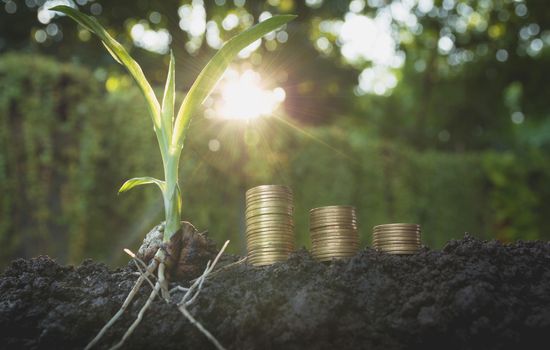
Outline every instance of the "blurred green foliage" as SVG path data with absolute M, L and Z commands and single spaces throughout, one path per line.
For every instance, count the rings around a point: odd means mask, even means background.
M 268 183 L 289 184 L 295 192 L 296 230 L 299 245 L 308 246 L 308 210 L 319 205 L 350 204 L 358 208 L 363 243 L 368 244 L 372 225 L 395 221 L 419 222 L 423 225 L 425 243 L 435 248 L 467 231 L 482 237 L 495 236 L 503 240 L 548 238 L 550 203 L 550 157 L 539 148 L 526 145 L 514 151 L 484 151 L 453 153 L 431 150 L 419 151 L 390 139 L 370 135 L 347 118 L 331 127 L 308 127 L 286 118 L 273 116 L 248 122 L 200 118 L 192 122 L 182 161 L 181 173 L 184 217 L 202 230 L 208 229 L 215 240 L 232 239 L 232 252 L 244 252 L 244 192 L 252 186 Z M 162 218 L 162 204 L 155 188 L 137 190 L 117 197 L 116 191 L 129 174 L 159 176 L 162 168 L 146 108 L 137 90 L 123 81 L 112 91 L 106 91 L 88 69 L 40 56 L 10 54 L 0 57 L 0 163 L 0 223 L 1 265 L 14 257 L 48 253 L 64 261 L 78 262 L 88 256 L 105 261 L 120 259 L 120 250 L 125 247 L 136 248 L 146 232 Z M 219 149 L 208 147 L 212 140 L 219 142 Z
M 3 55 L 0 61 L 0 84 L 3 88 L 0 93 L 0 167 L 1 219 L 0 223 L 1 261 L 5 262 L 16 256 L 31 256 L 46 252 L 63 260 L 76 261 L 87 255 L 106 257 L 106 249 L 115 229 L 119 231 L 128 223 L 128 215 L 139 218 L 144 209 L 142 203 L 156 198 L 150 191 L 141 191 L 134 197 L 136 201 L 118 200 L 115 189 L 132 173 L 157 173 L 161 168 L 157 161 L 158 157 L 142 157 L 150 153 L 150 145 L 154 138 L 149 127 L 127 128 L 142 112 L 140 95 L 134 90 L 124 94 L 105 94 L 88 69 L 67 65 L 39 56 Z

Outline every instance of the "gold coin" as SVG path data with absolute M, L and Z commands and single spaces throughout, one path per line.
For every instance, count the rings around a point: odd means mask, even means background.
M 256 248 L 250 251 L 249 250 L 249 255 L 252 252 L 273 253 L 279 254 L 283 253 L 287 253 L 291 251 L 291 250 L 278 247 L 265 247 L 263 248 Z
M 248 226 L 253 225 L 261 226 L 262 225 L 289 225 L 294 226 L 293 216 L 286 214 L 266 214 L 268 215 L 263 215 L 246 219 L 246 223 Z
M 293 205 L 287 202 L 287 203 L 280 201 L 281 202 L 272 201 L 270 202 L 260 202 L 252 204 L 247 206 L 246 211 L 247 212 L 265 208 L 283 208 L 286 210 L 292 210 L 293 212 L 294 208 Z
M 250 190 L 246 193 L 245 194 L 245 198 L 254 198 L 258 197 L 274 195 L 275 196 L 284 196 L 289 197 L 293 196 L 293 195 L 292 191 L 282 190 L 274 190 L 260 191 L 250 192 Z
M 259 231 L 253 232 L 247 232 L 246 235 L 247 240 L 254 239 L 261 239 L 265 238 L 270 239 L 294 239 L 294 235 L 292 231 L 278 230 L 280 231 L 272 230 L 268 230 L 270 231 L 257 232 Z
M 411 239 L 412 238 L 419 239 L 421 238 L 421 234 L 407 233 L 390 233 L 386 234 L 373 234 L 373 238 L 377 239 L 392 238 L 407 238 Z
M 356 217 L 356 213 L 353 211 L 328 211 L 324 212 L 314 212 L 310 213 L 310 218 L 314 220 L 315 219 L 327 217 Z
M 334 249 L 326 249 L 320 250 L 322 249 L 311 250 L 311 254 L 316 255 L 347 255 L 356 254 L 359 250 L 359 248 L 355 248 L 351 249 L 342 249 L 338 250 Z
M 385 242 L 379 243 L 381 242 L 376 242 L 376 245 L 379 246 L 388 247 L 407 246 L 416 247 L 420 246 L 420 243 L 416 242 L 399 242 L 395 243 L 391 242 Z
M 390 231 L 373 231 L 373 235 L 383 236 L 388 235 L 415 235 L 419 236 L 421 235 L 421 231 L 403 230 L 394 230 Z
M 411 239 L 403 238 L 397 238 L 385 239 L 381 238 L 383 239 L 374 239 L 373 238 L 372 243 L 384 244 L 399 243 L 421 244 L 422 242 L 423 241 L 419 238 L 409 238 Z
M 248 255 L 254 255 L 268 253 L 272 253 L 287 254 L 291 252 L 295 251 L 295 247 L 293 245 L 290 245 L 286 246 L 248 246 L 247 249 Z M 277 249 L 277 251 L 265 251 L 268 249 Z
M 275 228 L 287 230 L 292 230 L 294 229 L 294 225 L 290 223 L 272 222 L 262 222 L 258 223 L 252 224 L 247 224 L 246 229 L 249 230 L 262 229 L 271 228 Z
M 286 256 L 290 254 L 290 253 L 294 251 L 293 249 L 271 248 L 263 248 L 261 249 L 254 249 L 249 251 L 247 255 L 250 256 L 254 257 L 259 256 Z
M 271 247 L 294 249 L 296 247 L 295 246 L 294 242 L 284 241 L 255 241 L 253 242 L 247 242 L 247 247 L 249 250 L 253 249 Z
M 246 239 L 248 242 L 260 240 L 267 240 L 290 241 L 294 242 L 294 234 L 291 232 L 278 232 L 274 233 L 271 232 L 267 233 L 259 233 L 248 235 L 247 234 Z
M 358 235 L 358 231 L 357 229 L 349 228 L 324 228 L 322 229 L 316 229 L 310 230 L 310 235 L 315 236 L 328 236 L 332 235 L 339 236 L 356 236 Z
M 286 204 L 287 205 L 293 206 L 294 202 L 292 197 L 285 196 L 265 195 L 267 196 L 248 198 L 246 200 L 246 207 L 249 207 L 254 205 L 258 205 L 265 202 L 282 202 Z
M 373 230 L 382 229 L 394 228 L 419 229 L 421 228 L 421 226 L 417 224 L 403 223 L 395 223 L 391 224 L 387 224 L 377 225 L 373 227 Z
M 275 214 L 268 214 L 270 215 L 259 216 L 251 218 L 247 218 L 246 220 L 246 224 L 248 225 L 263 224 L 275 224 L 277 223 L 293 225 L 294 224 L 293 217 L 289 215 L 283 214 L 285 215 Z
M 268 242 L 266 241 L 276 242 L 280 242 L 295 243 L 295 237 L 292 235 L 283 235 L 273 236 L 267 235 L 264 235 L 260 236 L 250 236 L 246 238 L 247 243 Z
M 283 216 L 287 216 L 287 220 L 289 219 L 293 221 L 293 211 L 275 209 L 271 208 L 265 208 L 260 210 L 256 210 L 255 213 L 245 213 L 245 218 L 247 223 L 256 223 L 260 222 L 281 220 Z M 272 216 L 276 216 L 273 219 Z
M 356 215 L 352 214 L 334 213 L 325 213 L 327 214 L 319 215 L 310 215 L 310 222 L 325 221 L 347 221 L 352 220 L 356 221 L 357 219 Z
M 356 222 L 348 221 L 346 222 L 324 222 L 310 223 L 309 227 L 310 231 L 319 231 L 343 229 L 352 230 L 357 230 L 358 226 Z
M 294 209 L 290 208 L 276 207 L 264 207 L 259 209 L 249 210 L 245 211 L 245 218 L 252 218 L 256 216 L 260 216 L 264 217 L 267 213 L 267 215 L 272 214 L 282 214 L 286 215 L 293 216 L 294 212 Z
M 264 238 L 271 238 L 275 239 L 280 238 L 280 239 L 285 238 L 285 239 L 290 238 L 294 239 L 294 234 L 292 231 L 284 230 L 275 230 L 271 229 L 271 230 L 260 231 L 256 231 L 252 232 L 252 231 L 246 233 L 246 237 L 247 239 Z
M 331 242 L 329 243 L 315 243 L 311 245 L 311 249 L 314 250 L 347 250 L 360 248 L 358 243 L 337 243 Z
M 271 190 L 282 191 L 292 192 L 292 191 L 289 186 L 276 184 L 271 184 L 267 185 L 259 185 L 251 188 L 246 191 L 246 193 L 251 193 L 260 191 L 267 191 Z
M 374 245 L 373 247 L 380 250 L 417 250 L 421 248 L 421 245 L 403 245 L 395 246 L 385 245 Z
M 291 208 L 277 207 L 264 207 L 266 208 L 261 208 L 252 210 L 248 210 L 245 212 L 245 216 L 247 219 L 250 218 L 261 215 L 270 214 L 283 214 L 291 216 L 293 215 L 293 209 Z
M 278 193 L 280 192 L 283 193 L 287 193 L 292 194 L 292 190 L 287 186 L 281 185 L 260 185 L 262 186 L 258 186 L 248 189 L 246 192 L 246 196 L 255 195 L 253 194 L 270 193 L 274 192 Z
M 338 205 L 336 206 L 326 206 L 310 209 L 310 213 L 326 212 L 343 211 L 349 212 L 351 211 L 355 211 L 355 207 L 347 205 Z
M 251 253 L 258 251 L 262 251 L 265 249 L 271 249 L 269 248 L 277 249 L 284 252 L 294 251 L 296 247 L 292 244 L 267 244 L 249 245 L 251 244 L 247 245 L 247 251 Z
M 391 249 L 396 250 L 403 249 L 407 250 L 414 249 L 420 249 L 423 245 L 416 243 L 412 244 L 385 244 L 381 245 L 379 244 L 373 245 L 379 249 L 389 250 Z
M 332 235 L 311 235 L 310 237 L 311 241 L 333 240 L 336 241 L 349 241 L 353 240 L 355 241 L 359 241 L 359 236 L 355 234 L 355 235 L 342 234 L 340 235 L 334 234 Z
M 401 240 L 410 241 L 420 241 L 422 238 L 420 236 L 410 235 L 399 235 L 387 236 L 381 235 L 379 236 L 373 236 L 372 239 L 374 241 L 397 241 Z
M 259 229 L 247 230 L 246 232 L 246 236 L 248 237 L 266 235 L 274 237 L 281 236 L 294 236 L 293 230 L 288 229 L 276 228 L 266 228 L 264 229 Z
M 248 257 L 248 260 L 254 263 L 259 262 L 270 262 L 268 261 L 275 262 L 284 261 L 288 260 L 289 256 L 290 255 L 287 255 L 283 256 L 274 256 L 264 257 L 260 256 L 254 257 Z
M 359 246 L 347 247 L 334 247 L 329 246 L 325 247 L 312 247 L 312 253 L 317 253 L 315 254 L 324 253 L 353 253 L 358 251 L 359 250 Z
M 354 241 L 359 241 L 359 239 L 358 235 L 317 235 L 315 236 L 311 236 L 311 241 L 334 241 L 338 242 L 339 241 L 343 242 Z
M 319 248 L 323 249 L 328 248 L 335 248 L 339 249 L 340 247 L 345 248 L 357 247 L 359 246 L 359 242 L 352 242 L 332 241 L 326 241 L 322 242 L 313 242 L 312 244 L 312 248 Z
M 360 238 L 356 231 L 354 232 L 347 232 L 337 231 L 339 232 L 325 233 L 310 233 L 310 236 L 311 240 L 326 239 L 332 239 L 336 240 L 340 239 L 343 240 L 356 239 Z
M 247 255 L 254 258 L 259 256 L 264 257 L 274 257 L 287 256 L 293 252 L 293 250 L 280 250 L 282 249 L 277 250 L 271 249 L 273 250 L 265 249 L 254 249 L 256 250 L 251 250 Z
M 382 246 L 389 246 L 402 244 L 400 245 L 422 246 L 420 242 L 405 242 L 399 241 L 401 242 L 373 242 L 373 245 L 381 247 Z
M 373 231 L 373 235 L 378 235 L 395 234 L 399 234 L 412 235 L 410 234 L 416 235 L 420 235 L 422 231 L 418 230 L 405 230 L 395 229 L 393 230 L 377 231 Z
M 346 228 L 357 229 L 357 221 L 353 220 L 321 220 L 317 221 L 310 221 L 309 226 L 310 230 L 322 229 L 327 228 Z
M 267 257 L 258 256 L 256 257 L 248 257 L 248 259 L 246 259 L 253 263 L 260 262 L 273 262 L 284 261 L 288 260 L 289 256 L 290 255 L 286 255 L 284 256 L 279 256 L 271 257 L 273 256 Z
M 272 265 L 279 262 L 283 262 L 285 260 L 277 260 L 273 261 L 251 261 L 250 264 L 256 267 L 263 267 L 267 266 Z
M 286 243 L 294 242 L 294 236 L 290 235 L 284 235 L 286 236 L 281 235 L 277 236 L 264 235 L 262 236 L 253 236 L 247 237 L 247 241 L 248 243 L 261 242 L 265 242 L 269 241 L 274 242 L 288 242 Z
M 422 228 L 418 227 L 387 227 L 385 228 L 374 228 L 373 231 L 374 232 L 401 231 L 407 231 L 420 232 Z
M 253 236 L 247 237 L 247 243 L 271 242 L 290 243 L 294 243 L 294 236 L 290 235 L 281 236 L 283 235 L 275 236 L 264 235 L 262 236 Z
M 353 212 L 326 212 L 322 213 L 314 213 L 310 214 L 309 219 L 310 217 L 310 221 L 313 221 L 321 219 L 332 218 L 351 218 L 356 219 L 357 217 L 355 213 Z
M 253 251 L 249 253 L 248 253 L 247 257 L 251 259 L 265 259 L 263 260 L 270 259 L 284 259 L 288 258 L 293 251 L 275 252 L 269 252 Z

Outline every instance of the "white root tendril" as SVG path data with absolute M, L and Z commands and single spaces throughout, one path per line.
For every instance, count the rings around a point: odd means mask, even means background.
M 118 343 L 112 347 L 111 346 L 111 350 L 115 350 L 120 348 L 124 343 L 129 336 L 130 336 L 141 321 L 145 312 L 149 307 L 161 288 L 160 282 L 157 282 L 154 288 L 146 302 L 139 312 L 136 319 L 128 329 L 119 343 Z M 160 266 L 164 265 L 162 262 Z
M 190 288 L 186 288 L 178 285 L 173 288 L 169 290 L 170 295 L 171 294 L 177 291 L 181 291 L 185 292 Z
M 145 280 L 154 288 L 132 324 L 127 330 L 121 340 L 110 349 L 112 350 L 119 349 L 134 331 L 142 320 L 146 311 L 160 292 L 164 301 L 169 302 L 170 294 L 176 291 L 184 291 L 185 293 L 182 299 L 177 305 L 178 309 L 189 321 L 192 324 L 207 337 L 218 350 L 226 350 L 207 329 L 188 312 L 187 307 L 195 301 L 200 293 L 204 282 L 209 275 L 212 276 L 212 271 L 229 243 L 229 239 L 219 251 L 213 262 L 209 261 L 202 275 L 198 278 L 194 280 L 192 285 L 188 288 L 177 286 L 168 291 L 168 281 L 165 276 L 165 253 L 161 248 L 148 266 L 132 252 L 128 249 L 123 250 L 134 260 L 140 275 L 121 307 L 117 312 L 86 347 L 85 350 L 91 349 L 103 337 L 106 332 L 120 317 L 128 307 Z M 158 276 L 157 281 L 154 285 L 149 277 L 155 278 L 154 271 L 158 269 Z M 227 267 L 244 261 L 242 260 L 224 267 L 215 272 L 216 273 Z
M 214 271 L 208 274 L 207 278 L 211 278 L 216 275 L 222 271 L 223 271 L 234 266 L 244 263 L 247 259 L 247 257 L 244 257 L 239 260 L 235 262 L 225 265 Z M 200 278 L 202 277 L 198 277 L 190 282 L 194 282 Z
M 153 289 L 154 289 L 154 285 L 153 283 L 146 274 L 137 263 L 134 259 L 133 261 L 138 269 L 140 276 L 141 274 Z
M 156 276 L 149 271 L 148 272 L 147 265 L 130 250 L 126 248 L 124 250 L 133 260 L 138 270 L 138 275 L 143 275 L 143 276 L 154 290 L 154 283 L 148 278 L 151 277 L 156 280 Z M 140 263 L 143 268 L 144 270 L 140 267 Z
M 117 321 L 127 308 L 137 293 L 140 287 L 145 279 L 145 275 L 141 275 L 136 282 L 134 286 L 126 298 L 122 306 L 117 312 L 104 326 L 96 336 L 85 348 L 85 350 L 91 349 L 103 336 L 110 327 Z M 156 269 L 159 261 L 153 260 L 149 265 L 146 270 L 150 273 Z
M 203 283 L 206 278 L 212 271 L 226 248 L 229 243 L 229 239 L 220 250 L 218 254 L 212 263 L 208 262 L 206 268 L 201 276 L 195 280 L 193 284 L 189 288 L 178 304 L 178 308 L 183 315 L 200 331 L 215 345 L 218 350 L 226 350 L 213 335 L 198 321 L 190 314 L 186 307 L 196 300 L 202 288 Z
M 190 322 L 192 324 L 198 328 L 215 346 L 218 350 L 225 350 L 225 349 L 212 334 L 199 323 L 189 312 L 186 308 L 185 304 L 183 304 L 178 307 L 180 311 Z

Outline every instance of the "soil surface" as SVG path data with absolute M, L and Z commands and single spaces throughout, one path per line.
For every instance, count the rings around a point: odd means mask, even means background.
M 449 242 L 442 251 L 425 250 L 413 256 L 390 256 L 367 248 L 349 260 L 317 264 L 305 250 L 298 251 L 286 262 L 266 267 L 253 267 L 244 263 L 227 268 L 207 281 L 197 301 L 190 309 L 191 313 L 229 349 L 518 349 L 547 349 L 550 332 L 550 242 L 519 242 L 505 246 L 495 241 L 483 242 L 467 236 L 461 240 Z M 105 265 L 87 261 L 77 267 L 61 266 L 47 257 L 14 261 L 0 277 L 0 349 L 66 349 L 83 348 L 120 306 L 136 279 L 134 265 L 112 270 Z M 213 345 L 171 305 L 157 299 L 125 346 L 130 349 L 213 349 Z M 119 340 L 150 292 L 150 286 L 145 283 L 137 300 L 100 343 L 99 348 L 106 348 Z M 220 263 L 227 264 L 239 258 L 228 256 Z

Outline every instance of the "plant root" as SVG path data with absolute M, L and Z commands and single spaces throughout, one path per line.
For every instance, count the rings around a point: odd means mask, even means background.
M 215 346 L 218 350 L 226 350 L 213 335 L 200 323 L 192 316 L 186 308 L 185 304 L 184 304 L 177 306 L 180 311 L 189 321 L 192 324 L 200 330 Z
M 206 268 L 203 273 L 187 290 L 187 291 L 178 304 L 178 309 L 189 321 L 192 324 L 208 338 L 215 346 L 219 350 L 226 350 L 217 339 L 198 321 L 190 314 L 186 307 L 195 301 L 202 289 L 202 286 L 207 277 L 212 271 L 229 243 L 229 239 L 220 250 L 218 254 L 212 263 L 208 262 Z
M 133 261 L 135 264 L 138 271 L 137 275 L 143 275 L 143 276 L 152 288 L 154 289 L 154 285 L 152 281 L 148 278 L 151 277 L 155 280 L 156 276 L 148 271 L 147 268 L 146 264 L 140 259 L 131 251 L 128 249 L 124 249 L 125 252 L 132 257 Z M 140 268 L 140 263 L 144 269 L 143 271 L 141 267 Z
M 120 309 L 117 312 L 103 327 L 100 331 L 85 348 L 85 350 L 91 349 L 103 336 L 110 327 L 117 321 L 127 308 L 137 293 L 140 287 L 145 280 L 145 276 L 143 273 L 138 279 L 129 293 Z M 150 273 L 156 269 L 159 261 L 153 260 L 149 265 L 146 271 L 150 272 Z
M 121 340 L 115 345 L 110 349 L 113 350 L 119 349 L 123 345 L 126 340 L 133 332 L 139 324 L 143 318 L 144 313 L 149 307 L 161 288 L 161 284 L 158 280 L 155 287 L 144 305 L 139 312 L 136 319 L 128 329 L 125 333 Z
M 163 225 L 156 226 L 147 236 L 137 255 L 125 248 L 126 253 L 131 256 L 139 272 L 139 277 L 121 307 L 90 343 L 86 346 L 85 350 L 91 349 L 104 336 L 106 332 L 120 317 L 124 313 L 139 290 L 145 280 L 151 285 L 153 290 L 134 321 L 126 331 L 121 340 L 110 349 L 119 349 L 135 330 L 142 320 L 145 313 L 159 293 L 168 304 L 170 300 L 170 294 L 175 291 L 185 291 L 184 296 L 177 305 L 179 311 L 219 349 L 225 349 L 208 330 L 189 313 L 187 307 L 195 301 L 200 293 L 204 282 L 213 270 L 230 241 L 225 242 L 213 261 L 208 261 L 205 269 L 199 278 L 195 279 L 189 288 L 177 286 L 169 291 L 169 281 L 167 273 L 173 272 L 176 276 L 184 270 L 188 272 L 192 270 L 185 270 L 186 264 L 190 260 L 185 255 L 193 255 L 193 250 L 198 248 L 193 240 L 198 238 L 199 247 L 205 247 L 206 238 L 197 232 L 191 224 L 182 221 L 184 229 L 178 234 L 179 238 L 173 237 L 167 245 L 157 243 L 158 239 L 162 237 Z M 156 279 L 156 284 L 149 278 Z M 149 261 L 149 266 L 143 261 Z M 158 276 L 154 275 L 155 270 Z M 155 250 L 154 254 L 150 254 Z

